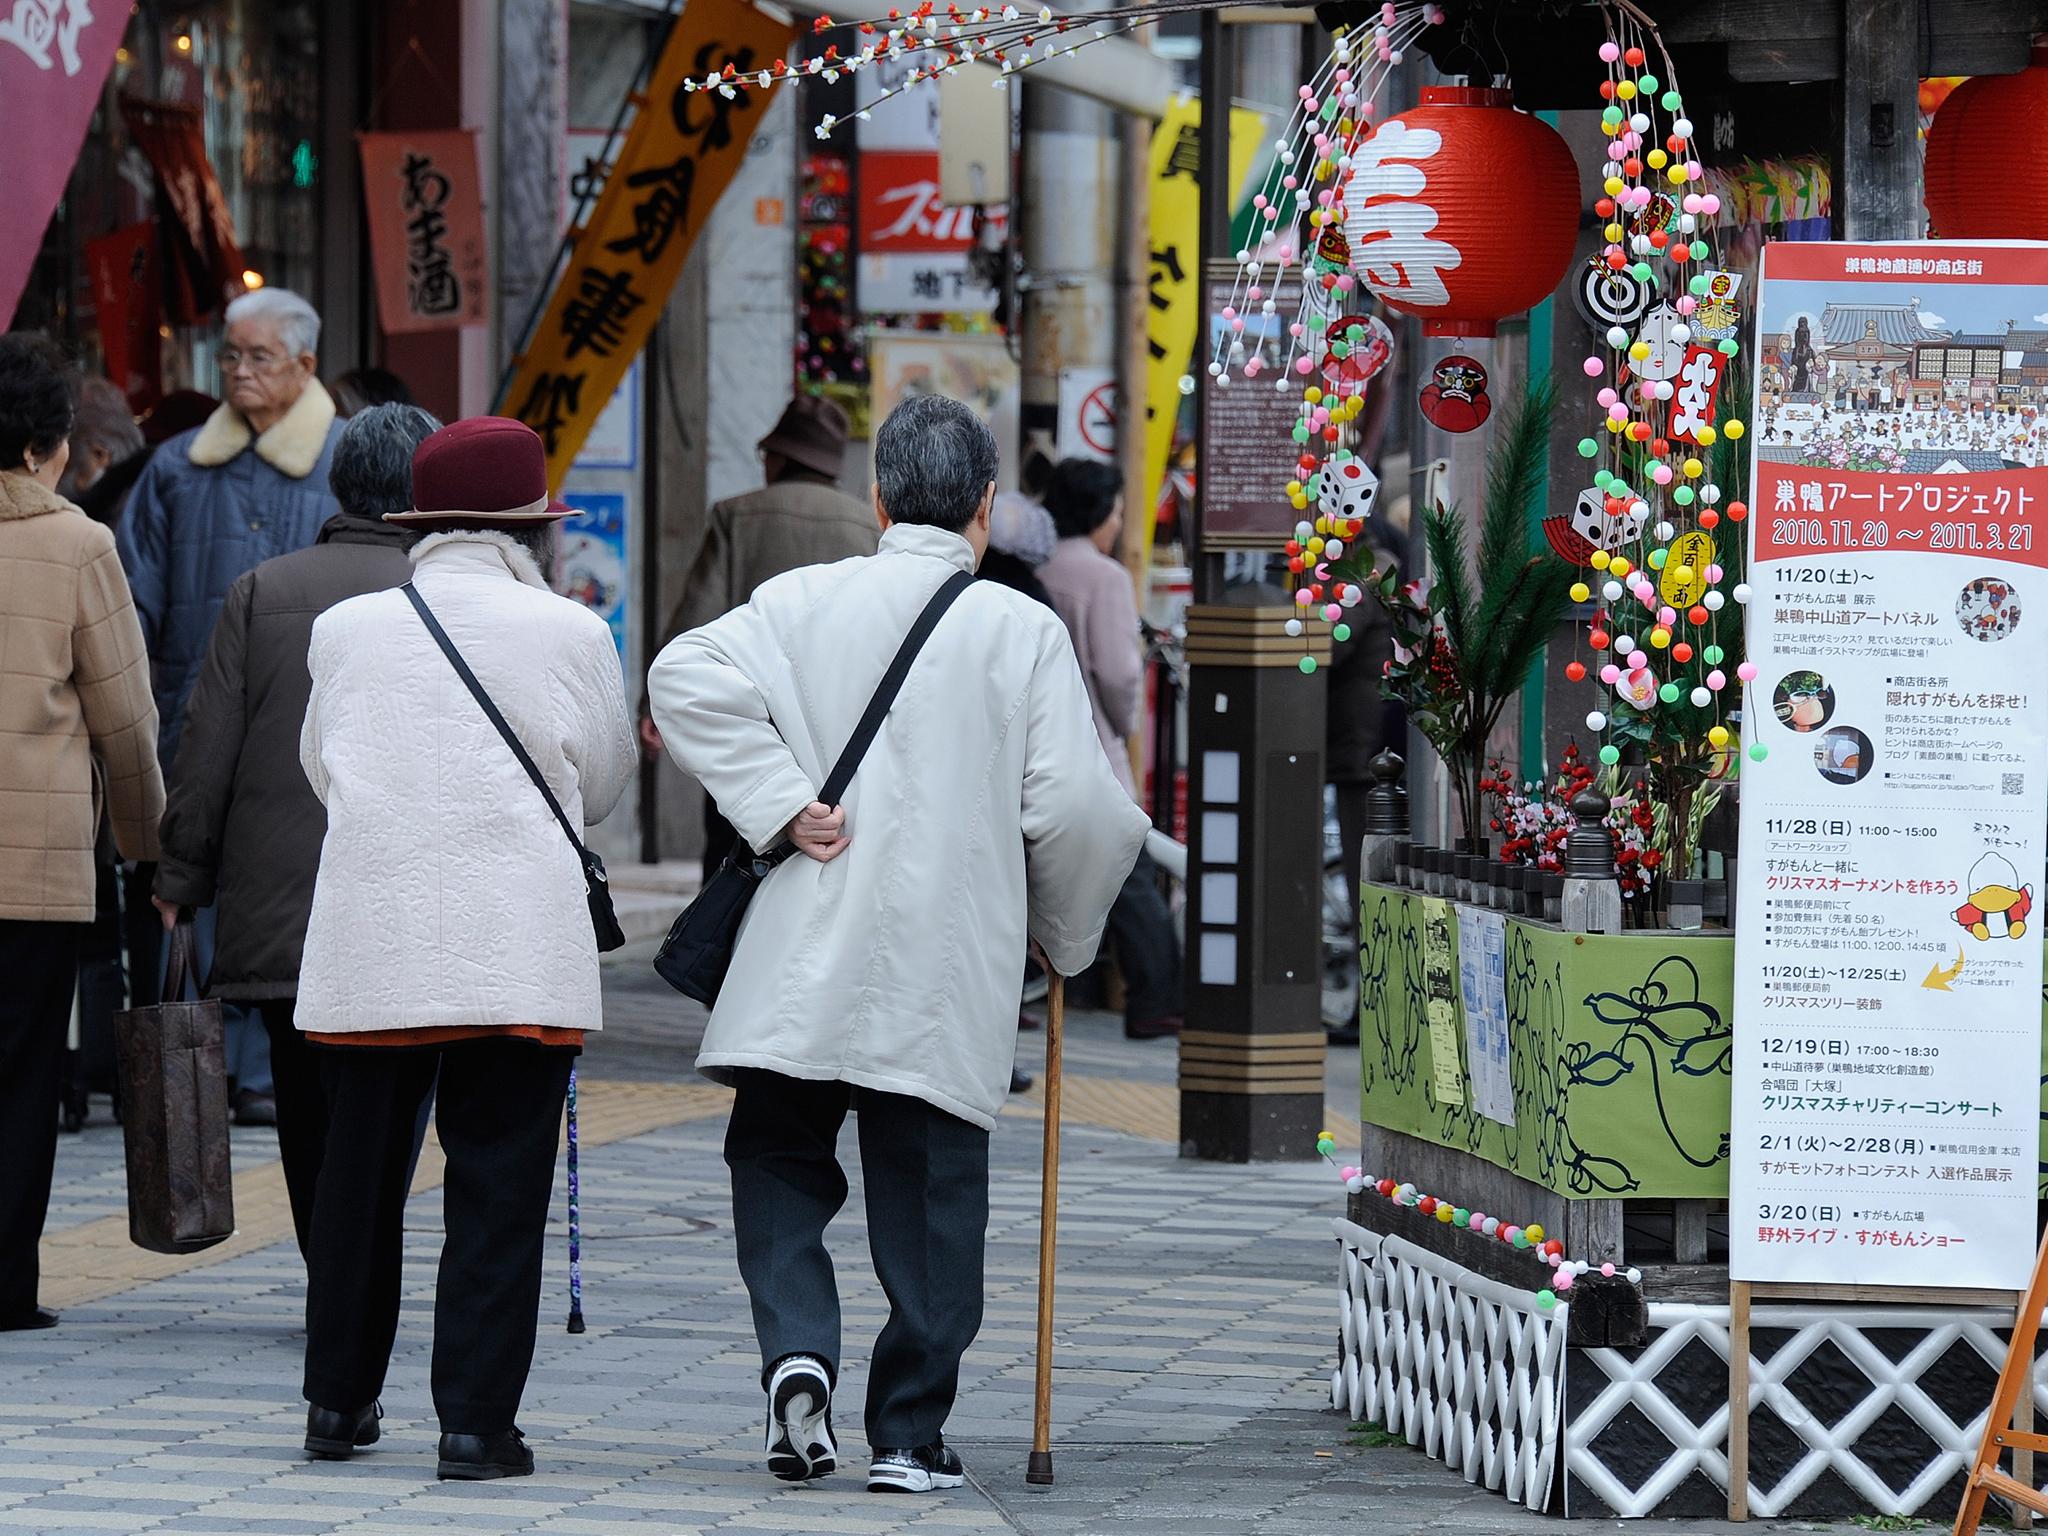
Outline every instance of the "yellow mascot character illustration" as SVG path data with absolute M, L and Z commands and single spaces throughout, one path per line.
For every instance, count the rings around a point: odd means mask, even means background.
M 1973 890 L 1965 904 L 1954 911 L 1954 920 L 1980 941 L 1997 936 L 2019 939 L 2025 934 L 2032 901 L 2032 886 L 2020 886 L 2018 874 L 2008 860 L 1995 853 L 1986 853 L 1974 864 L 1968 880 Z

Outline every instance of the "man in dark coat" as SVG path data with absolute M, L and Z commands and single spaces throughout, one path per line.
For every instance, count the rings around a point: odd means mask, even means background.
M 267 558 L 308 547 L 337 508 L 327 480 L 338 424 L 333 401 L 316 376 L 320 320 L 310 303 L 286 289 L 266 287 L 242 294 L 227 306 L 225 344 L 219 355 L 225 400 L 198 430 L 172 439 L 150 457 L 133 488 L 116 537 L 148 648 L 161 729 L 158 751 L 168 777 L 180 741 L 186 704 L 227 591 L 237 578 Z M 265 1031 L 244 1009 L 226 1008 L 227 1071 L 235 1089 L 234 1109 L 238 1124 L 272 1124 L 275 1113 Z M 210 914 L 196 925 L 200 973 L 211 969 L 214 932 Z
M 265 561 L 231 585 L 186 711 L 187 727 L 170 777 L 155 898 L 168 926 L 182 908 L 219 907 L 212 994 L 257 1010 L 268 1035 L 276 1084 L 279 1142 L 294 1223 L 303 1252 L 326 1132 L 326 1109 L 315 1056 L 292 1021 L 300 963 L 326 821 L 300 762 L 300 741 L 310 690 L 307 656 L 314 622 L 325 610 L 347 598 L 400 585 L 410 578 L 409 532 L 382 517 L 410 508 L 412 452 L 441 423 L 417 406 L 372 406 L 349 420 L 334 450 L 330 482 L 343 510 L 324 525 L 313 547 Z
M 706 536 L 664 633 L 662 645 L 747 603 L 758 587 L 774 577 L 802 567 L 876 553 L 880 530 L 870 505 L 837 489 L 847 446 L 849 420 L 838 405 L 821 397 L 798 395 L 758 446 L 767 484 L 761 489 L 721 501 L 710 507 Z M 733 829 L 707 797 L 704 878 L 707 884 L 736 839 Z M 641 716 L 642 745 L 650 756 L 660 756 L 663 747 L 643 701 Z

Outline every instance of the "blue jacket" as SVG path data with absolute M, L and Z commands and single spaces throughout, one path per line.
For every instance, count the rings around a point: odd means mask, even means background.
M 313 545 L 323 525 L 340 510 L 328 488 L 329 463 L 340 424 L 331 398 L 316 379 L 281 420 L 256 438 L 240 415 L 224 403 L 200 429 L 169 439 L 155 452 L 138 480 L 118 531 L 118 545 L 150 656 L 163 764 L 173 762 L 181 735 L 185 703 L 200 673 L 213 628 L 229 588 L 243 574 L 267 559 Z

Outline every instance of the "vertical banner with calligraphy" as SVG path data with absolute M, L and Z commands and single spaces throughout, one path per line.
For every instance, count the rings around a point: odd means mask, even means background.
M 558 489 L 586 436 L 653 328 L 695 239 L 736 170 L 775 87 L 740 82 L 789 52 L 795 31 L 740 0 L 692 0 L 673 26 L 646 92 L 647 105 L 637 113 L 595 207 L 578 237 L 498 408 L 530 424 L 547 443 L 551 488 Z M 733 83 L 707 91 L 689 86 L 730 62 L 734 67 Z
M 1200 198 L 1200 102 L 1189 95 L 1171 100 L 1153 131 L 1149 167 L 1151 173 L 1145 419 L 1145 475 L 1149 491 L 1142 509 L 1144 544 L 1149 550 L 1159 488 L 1164 478 L 1180 409 L 1180 381 L 1189 371 L 1201 325 L 1201 297 L 1197 282 Z M 1243 182 L 1262 143 L 1263 119 L 1259 113 L 1238 107 L 1231 112 L 1230 183 L 1233 193 Z
M 146 220 L 87 242 L 84 249 L 106 375 L 123 391 L 133 412 L 149 410 L 161 397 L 161 289 L 158 279 L 158 244 L 155 223 Z
M 2043 965 L 2039 899 L 2048 830 L 2048 370 L 2028 367 L 2048 346 L 2048 244 L 1930 242 L 1893 244 L 1770 244 L 1763 253 L 1755 344 L 1747 658 L 1737 931 L 1730 1231 L 1732 1279 L 1789 1283 L 2021 1288 L 2034 1251 Z
M 187 325 L 217 312 L 245 287 L 245 263 L 225 195 L 207 153 L 199 108 L 180 104 L 123 99 L 122 110 L 131 134 L 153 168 L 157 186 L 157 217 L 164 238 L 165 290 L 170 319 Z
M 0 143 L 7 147 L 10 215 L 0 236 L 0 319 L 11 318 L 27 283 L 48 222 L 61 199 L 128 22 L 129 6 L 105 4 L 93 9 L 81 0 L 12 4 L 0 18 Z
M 362 133 L 358 136 L 371 249 L 382 329 L 390 335 L 484 324 L 488 319 L 488 277 L 476 130 Z

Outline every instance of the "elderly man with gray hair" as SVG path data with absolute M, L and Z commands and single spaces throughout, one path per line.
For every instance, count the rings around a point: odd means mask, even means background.
M 196 683 L 222 602 L 236 580 L 265 560 L 310 546 L 338 508 L 329 489 L 330 462 L 340 427 L 334 403 L 316 376 L 320 318 L 307 301 L 288 290 L 264 288 L 241 295 L 227 306 L 225 342 L 219 354 L 225 400 L 200 428 L 165 441 L 138 478 L 116 536 L 152 665 L 153 688 L 161 726 L 160 755 L 168 775 L 183 738 L 186 701 Z M 239 1123 L 270 1123 L 276 1114 L 265 1033 L 253 1017 L 231 1007 L 228 1011 L 228 1072 L 235 1085 L 235 1114 Z M 205 975 L 212 963 L 213 922 L 209 911 L 198 923 L 199 972 Z M 154 976 L 136 976 L 142 1002 L 153 996 Z
M 786 856 L 759 885 L 704 1039 L 698 1067 L 737 1090 L 727 1137 L 739 1265 L 750 1294 L 768 1400 L 766 1468 L 783 1480 L 809 1480 L 837 1466 L 829 1403 L 840 1360 L 840 1311 L 824 1230 L 848 1194 L 835 1146 L 849 1109 L 857 1112 L 871 1254 L 892 1311 L 873 1349 L 866 1416 L 871 1492 L 919 1492 L 961 1485 L 964 1467 L 942 1438 L 964 1354 L 981 1326 L 990 1136 L 1009 1089 L 1027 939 L 1064 975 L 1092 962 L 1110 904 L 1140 850 L 1149 823 L 1117 782 L 1096 738 L 1085 687 L 1067 631 L 1053 610 L 997 583 L 966 580 L 988 549 L 998 450 L 988 427 L 961 403 L 929 395 L 899 405 L 874 437 L 877 554 L 794 570 L 760 585 L 746 605 L 674 640 L 652 666 L 652 715 L 670 752 L 703 783 L 753 852 Z M 938 613 L 837 805 L 819 799 L 907 637 Z
M 400 585 L 410 577 L 409 531 L 382 518 L 410 509 L 412 453 L 441 423 L 417 406 L 370 407 L 349 420 L 333 451 L 331 482 L 342 509 L 321 528 L 312 547 L 266 560 L 231 585 L 186 712 L 186 730 L 169 778 L 155 896 L 166 925 L 201 908 L 219 913 L 211 992 L 257 1013 L 267 1034 L 275 1077 L 280 1150 L 295 1229 L 304 1252 L 328 1121 L 315 1053 L 293 1025 L 300 964 L 326 823 L 325 813 L 300 764 L 300 740 L 311 688 L 307 658 L 314 622 L 327 609 L 347 598 Z

